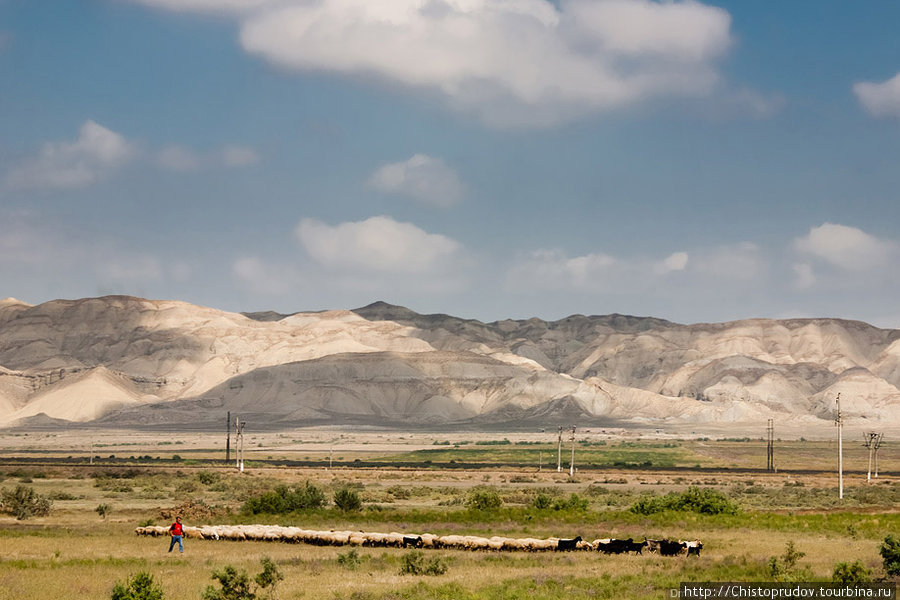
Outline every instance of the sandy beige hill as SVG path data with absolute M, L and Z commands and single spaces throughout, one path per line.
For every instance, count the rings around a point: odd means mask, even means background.
M 12 299 L 0 300 L 0 426 L 17 425 L 36 418 L 109 425 L 196 425 L 220 422 L 224 410 L 257 415 L 270 425 L 358 421 L 379 424 L 430 424 L 543 421 L 550 425 L 574 419 L 644 423 L 759 422 L 771 417 L 810 420 L 829 420 L 835 395 L 840 391 L 849 417 L 872 423 L 900 421 L 900 332 L 837 319 L 779 320 L 758 319 L 718 324 L 681 325 L 654 318 L 575 315 L 552 323 L 538 319 L 486 323 L 443 315 L 423 315 L 381 302 L 360 309 L 284 315 L 271 312 L 236 314 L 179 302 L 110 296 L 77 300 L 59 300 L 33 306 Z

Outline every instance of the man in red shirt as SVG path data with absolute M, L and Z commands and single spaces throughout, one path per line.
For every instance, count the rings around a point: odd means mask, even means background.
M 169 530 L 171 537 L 170 547 L 168 551 L 171 552 L 176 542 L 178 543 L 179 551 L 183 554 L 183 528 L 182 528 L 180 516 L 177 516 L 175 522 L 170 526 Z

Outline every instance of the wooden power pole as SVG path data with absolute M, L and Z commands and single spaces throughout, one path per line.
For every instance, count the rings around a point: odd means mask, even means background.
M 838 440 L 839 460 L 838 464 L 839 476 L 839 499 L 843 499 L 843 465 L 842 442 L 842 437 L 843 419 L 840 404 L 840 393 L 838 393 L 836 399 L 837 411 L 835 423 L 838 428 Z
M 880 434 L 874 444 L 874 477 L 877 478 L 878 476 L 878 450 L 880 447 L 883 440 L 883 434 Z
M 774 459 L 774 419 L 768 419 L 767 430 L 767 471 L 771 472 L 775 472 Z
M 240 422 L 239 417 L 235 417 L 236 449 L 236 466 L 240 473 L 244 471 L 243 434 L 243 430 L 246 424 L 245 422 Z
M 561 425 L 558 429 L 558 459 L 557 472 L 561 472 L 561 455 L 562 433 L 562 429 Z
M 574 477 L 574 467 L 575 445 L 575 437 L 576 427 L 574 426 L 572 427 L 571 440 L 572 444 L 570 466 L 570 477 Z
M 230 411 L 228 411 L 226 421 L 226 455 L 225 460 L 226 466 L 230 461 L 230 446 L 231 422 Z

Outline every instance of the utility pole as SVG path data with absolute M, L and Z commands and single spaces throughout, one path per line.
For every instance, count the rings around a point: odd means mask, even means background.
M 542 468 L 542 450 L 539 450 L 539 465 L 538 472 L 541 472 Z
M 874 472 L 874 477 L 877 478 L 878 476 L 878 449 L 880 448 L 883 438 L 883 433 L 878 435 L 878 437 L 874 443 Z
M 245 422 L 240 422 L 239 417 L 235 417 L 236 446 L 236 466 L 242 474 L 244 470 L 243 434 L 243 430 L 246 424 Z
M 574 467 L 575 445 L 575 436 L 576 428 L 577 427 L 573 426 L 571 436 L 572 445 L 570 465 L 570 477 L 574 477 Z
M 868 462 L 867 483 L 871 483 L 873 459 L 875 455 L 883 434 L 872 432 L 864 434 L 864 446 L 869 450 L 868 455 Z M 876 478 L 877 476 L 877 466 L 876 468 Z
M 230 411 L 228 411 L 226 421 L 226 456 L 225 460 L 226 466 L 230 461 L 230 442 L 231 422 Z
M 771 472 L 775 472 L 774 461 L 774 419 L 768 419 L 767 430 L 767 471 Z
M 558 459 L 557 472 L 561 472 L 561 456 L 562 434 L 562 429 L 561 425 L 558 429 Z
M 840 404 L 840 393 L 838 393 L 836 398 L 837 412 L 835 423 L 838 428 L 839 470 L 839 499 L 843 499 L 843 467 L 842 444 L 842 437 L 843 419 Z

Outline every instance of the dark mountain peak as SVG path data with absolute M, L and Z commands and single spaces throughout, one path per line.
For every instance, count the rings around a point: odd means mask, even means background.
M 369 320 L 410 320 L 420 316 L 420 314 L 412 310 L 402 306 L 392 304 L 382 301 L 377 301 L 365 306 L 350 311 Z

